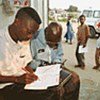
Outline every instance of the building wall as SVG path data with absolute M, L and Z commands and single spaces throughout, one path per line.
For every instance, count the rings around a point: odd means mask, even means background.
M 42 20 L 42 26 L 45 27 L 47 26 L 48 22 L 48 12 L 49 0 L 31 0 L 31 7 L 32 7 L 37 10 Z
M 50 0 L 31 0 L 31 7 L 33 7 L 36 11 L 37 9 L 37 11 L 39 14 L 41 18 L 42 22 L 41 27 L 46 27 L 48 23 L 48 1 Z M 5 15 L 2 11 L 2 4 L 1 6 L 2 0 L 0 0 L 0 29 L 7 27 L 7 26 L 13 22 L 14 16 L 16 13 L 18 9 L 19 8 L 14 8 L 16 7 L 12 5 L 14 11 L 14 15 L 12 16 Z

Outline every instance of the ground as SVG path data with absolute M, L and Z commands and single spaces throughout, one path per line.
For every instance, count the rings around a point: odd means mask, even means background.
M 64 59 L 68 59 L 67 60 L 65 64 L 66 67 L 76 72 L 80 77 L 81 84 L 80 91 L 79 100 L 100 100 L 100 76 L 99 78 L 100 74 L 100 71 L 93 70 L 92 68 L 95 64 L 95 57 L 96 41 L 98 39 L 89 39 L 88 44 L 87 42 L 88 51 L 85 55 L 85 59 L 86 57 L 85 61 L 86 65 L 85 70 L 80 69 L 78 68 L 74 68 L 74 67 L 77 63 L 77 61 L 75 55 L 75 51 L 77 42 L 76 39 L 76 35 L 74 38 L 73 43 L 74 44 L 70 45 L 67 43 L 66 43 L 64 38 L 63 38 L 66 31 L 66 23 L 62 23 L 60 24 L 64 27 L 63 28 L 62 43 L 64 52 Z M 76 34 L 77 28 L 77 24 L 73 24 L 73 28 L 74 28 Z

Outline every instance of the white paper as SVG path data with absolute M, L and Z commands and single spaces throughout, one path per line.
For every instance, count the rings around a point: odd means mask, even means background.
M 78 53 L 84 53 L 88 52 L 88 48 L 87 47 L 83 47 L 83 45 L 81 45 L 80 44 Z
M 38 53 L 37 58 L 37 59 L 49 62 L 50 64 L 51 62 L 51 51 L 49 46 L 47 45 L 44 52 Z
M 40 67 L 38 67 L 35 73 L 37 76 L 38 74 L 39 79 L 38 80 L 33 82 L 34 83 L 28 84 L 24 87 L 26 88 L 24 89 L 31 89 L 35 90 L 42 89 L 46 89 L 50 86 L 54 86 L 59 84 L 60 71 L 61 69 L 60 68 L 60 64 L 57 64 L 53 65 L 46 66 Z

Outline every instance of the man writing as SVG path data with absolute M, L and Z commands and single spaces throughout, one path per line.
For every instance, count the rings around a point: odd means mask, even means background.
M 32 38 L 32 35 L 34 38 L 35 34 L 35 33 L 38 29 L 40 24 L 41 24 L 41 20 L 37 12 L 33 9 L 29 7 L 24 7 L 26 8 L 21 8 L 17 13 L 14 21 L 9 27 L 2 31 L 1 29 L 0 32 L 0 95 L 3 96 L 4 100 L 18 100 L 20 97 L 20 100 L 23 100 L 24 92 L 25 92 L 23 88 L 25 84 L 28 84 L 38 79 L 38 76 L 35 75 L 31 67 L 25 65 L 29 62 L 24 62 L 26 61 L 25 58 L 26 57 L 25 55 L 21 56 L 20 54 L 21 54 L 20 52 L 23 47 L 23 42 L 26 42 Z M 13 94 L 13 98 L 12 96 Z

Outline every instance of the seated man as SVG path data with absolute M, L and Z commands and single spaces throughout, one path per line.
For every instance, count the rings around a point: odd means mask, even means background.
M 25 43 L 32 38 L 32 36 L 34 37 L 37 30 L 38 30 L 40 23 L 41 25 L 41 20 L 38 14 L 35 10 L 30 7 L 25 7 L 18 10 L 18 11 L 15 17 L 15 18 L 14 22 L 10 25 L 9 26 L 9 27 L 4 30 L 0 30 L 0 100 L 26 100 L 24 99 L 23 99 L 26 92 L 24 89 L 25 84 L 31 83 L 32 82 L 38 79 L 38 75 L 37 77 L 33 72 L 32 68 L 28 66 L 26 66 L 28 62 L 31 61 L 31 59 L 29 60 L 30 61 L 26 60 L 26 56 L 27 57 L 26 53 L 23 55 L 22 56 L 20 51 L 23 49 L 23 42 Z M 31 100 L 31 97 L 27 96 L 29 97 L 29 100 Z M 23 52 L 25 51 L 24 49 Z
M 37 33 L 36 37 L 33 37 L 30 44 L 31 46 L 31 51 L 33 59 L 33 61 L 28 65 L 31 66 L 35 71 L 36 67 L 46 65 L 60 63 L 62 63 L 62 59 L 63 53 L 61 42 L 62 29 L 61 25 L 57 24 L 59 23 L 54 22 L 50 23 L 45 29 L 40 29 Z M 63 88 L 63 91 L 62 100 L 78 100 L 79 95 L 80 81 L 78 75 L 76 73 L 72 72 L 72 76 L 68 83 L 65 84 Z M 57 96 L 49 100 L 59 100 L 59 98 L 57 98 Z M 48 94 L 50 94 L 49 92 Z M 62 76 L 61 77 L 62 79 Z M 56 88 L 55 89 L 56 91 Z M 55 98 L 57 99 L 54 99 Z

